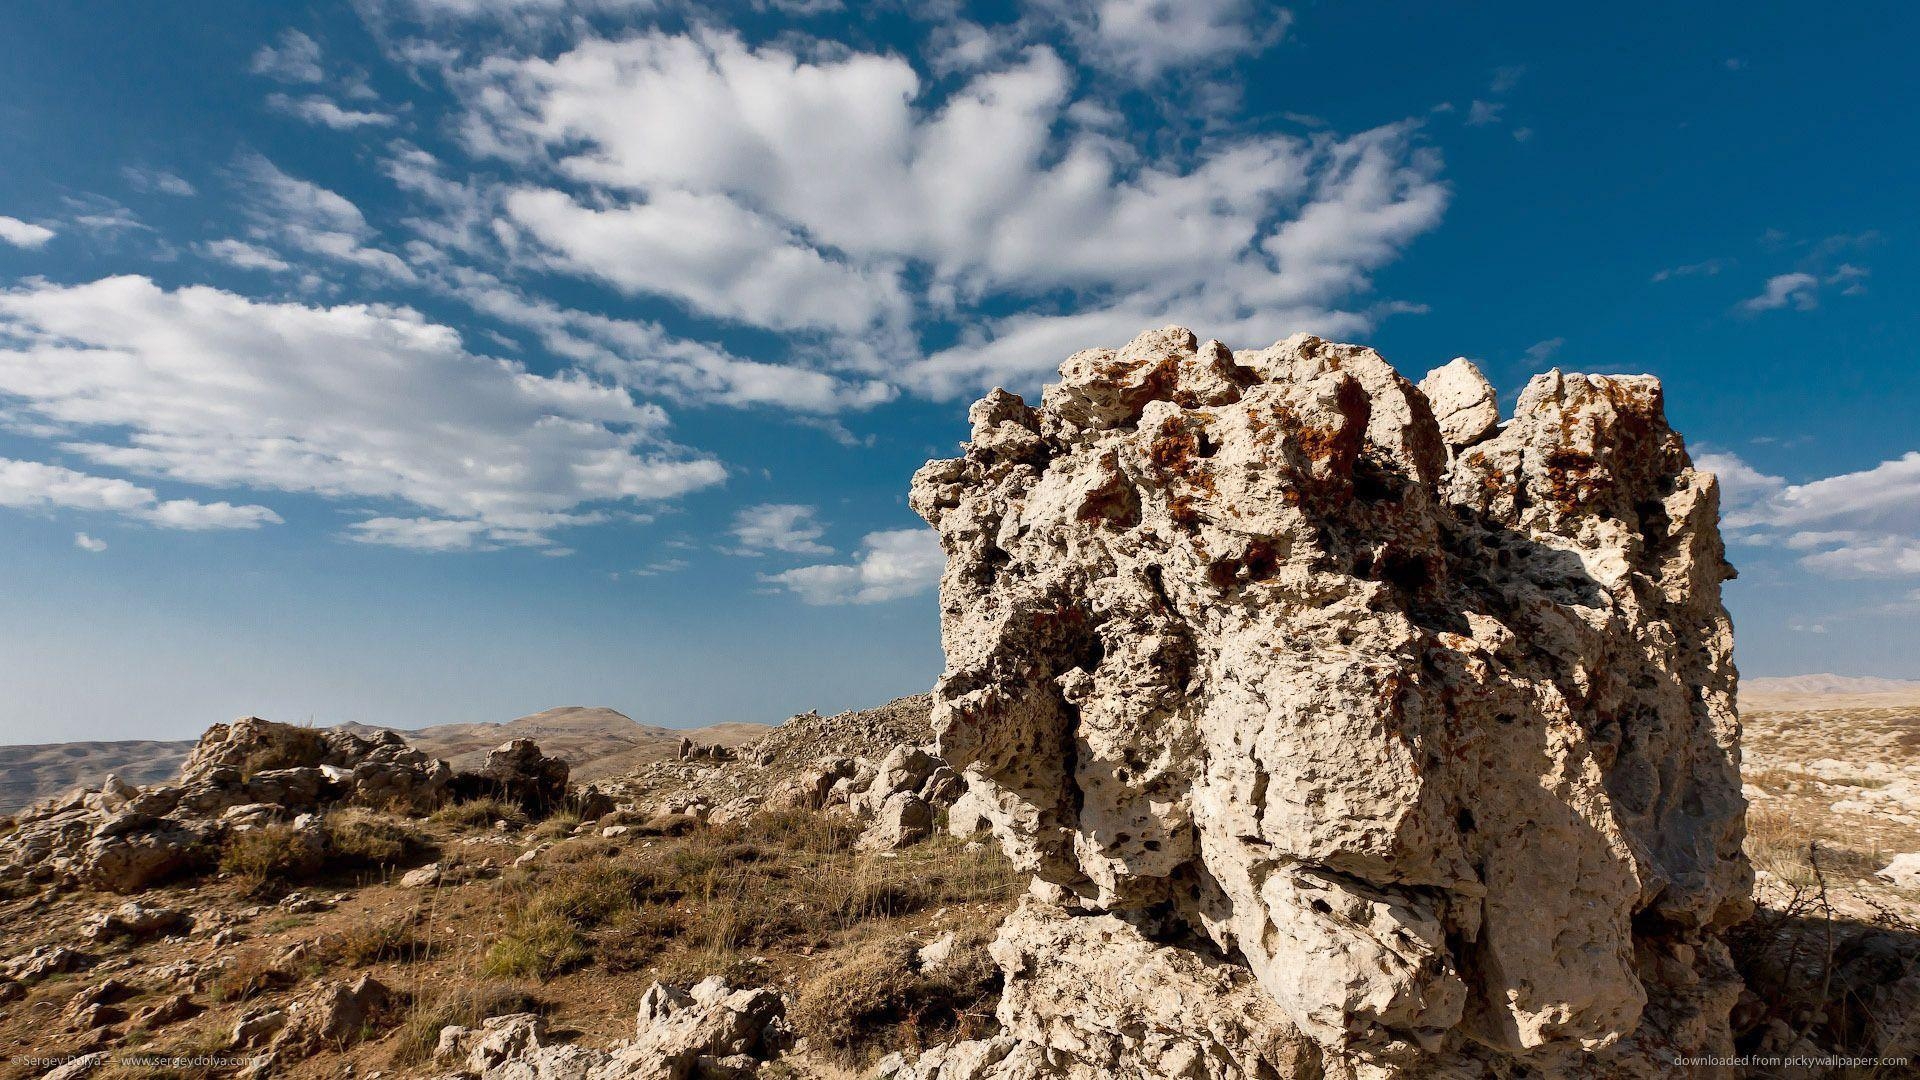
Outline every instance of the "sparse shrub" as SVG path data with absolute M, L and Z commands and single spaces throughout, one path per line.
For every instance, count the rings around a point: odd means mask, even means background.
M 556 911 L 541 909 L 524 909 L 515 916 L 490 948 L 482 964 L 483 973 L 494 977 L 547 979 L 581 965 L 592 956 L 588 941 L 572 921 Z
M 863 945 L 845 962 L 825 970 L 800 986 L 790 1018 L 798 1032 L 848 1066 L 864 1066 L 885 1052 L 916 1049 L 953 1037 L 972 1037 L 989 1029 L 992 1004 L 999 992 L 1000 975 L 977 940 L 958 945 L 946 964 L 928 974 L 915 970 L 916 939 L 902 937 Z
M 349 808 L 328 815 L 323 824 L 328 862 L 343 867 L 371 867 L 390 866 L 413 858 L 426 849 L 425 839 L 409 823 L 362 808 Z
M 310 876 L 320 869 L 324 860 L 324 842 L 320 833 L 286 824 L 270 824 L 230 834 L 223 843 L 218 864 L 221 871 L 234 875 L 243 891 L 252 896 L 266 896 L 281 890 L 290 882 Z
M 463 982 L 448 986 L 418 989 L 414 995 L 408 1012 L 395 1037 L 395 1061 L 401 1064 L 421 1064 L 431 1059 L 441 1029 L 449 1025 L 477 1028 L 488 1017 L 520 1012 L 546 1012 L 546 1005 L 525 986 L 514 982 Z
M 329 749 L 323 733 L 316 729 L 296 727 L 289 730 L 281 739 L 255 749 L 241 762 L 240 769 L 243 778 L 250 778 L 259 773 L 273 770 L 311 766 L 326 757 Z
M 539 824 L 533 831 L 533 836 L 540 839 L 555 840 L 566 838 L 582 823 L 578 814 L 571 811 L 561 811 L 550 816 Z
M 276 966 L 263 951 L 248 948 L 235 954 L 233 963 L 225 967 L 216 975 L 209 988 L 209 994 L 215 1002 L 243 1001 L 262 993 L 291 985 L 295 980 L 292 974 Z
M 429 944 L 419 933 L 418 921 L 412 913 L 401 916 L 357 922 L 341 933 L 329 952 L 340 961 L 355 967 L 389 961 L 415 962 L 426 958 L 430 952 Z
M 496 821 L 504 821 L 516 828 L 526 825 L 528 821 L 526 814 L 518 805 L 492 796 L 457 801 L 437 810 L 428 819 L 436 824 L 470 829 L 489 828 Z

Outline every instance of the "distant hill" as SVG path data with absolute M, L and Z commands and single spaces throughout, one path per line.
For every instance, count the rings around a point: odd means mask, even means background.
M 738 746 L 773 730 L 766 724 L 726 723 L 685 730 L 642 724 L 612 709 L 571 706 L 551 709 L 504 723 L 443 724 L 413 730 L 395 729 L 413 745 L 460 768 L 479 765 L 487 751 L 513 738 L 533 738 L 546 753 L 567 760 L 576 779 L 591 780 L 620 775 L 639 765 L 675 757 L 683 735 L 701 743 Z M 0 746 L 0 813 L 9 813 L 39 799 L 84 785 L 98 785 L 110 772 L 134 784 L 151 784 L 171 779 L 195 743 L 191 740 L 171 741 L 138 740 Z M 380 729 L 350 722 L 339 727 L 364 733 Z
M 1897 707 L 1920 704 L 1920 681 L 1817 673 L 1787 677 L 1767 677 L 1743 679 L 1740 688 L 1741 703 L 1744 710 L 1804 710 Z

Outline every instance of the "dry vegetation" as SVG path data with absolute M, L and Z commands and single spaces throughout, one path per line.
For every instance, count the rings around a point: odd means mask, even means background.
M 229 1032 L 248 1010 L 286 1003 L 321 980 L 369 973 L 407 997 L 397 1023 L 357 1044 L 283 1067 L 291 1077 L 337 1077 L 347 1066 L 392 1077 L 435 1075 L 430 1056 L 440 1028 L 513 1011 L 545 1012 L 554 1028 L 596 1045 L 629 1035 L 638 994 L 656 977 L 685 984 L 718 973 L 737 985 L 775 985 L 795 996 L 795 1027 L 836 1064 L 855 1067 L 887 1052 L 990 1029 L 999 978 L 983 947 L 1019 892 L 1020 881 L 996 848 L 943 835 L 886 857 L 855 852 L 858 827 L 834 815 L 788 811 L 712 827 L 688 817 L 655 819 L 614 840 L 563 815 L 532 823 L 509 807 L 485 802 L 452 806 L 423 821 L 360 810 L 329 814 L 318 855 L 283 825 L 239 833 L 222 853 L 218 877 L 151 890 L 141 901 L 226 916 L 232 940 L 211 948 L 206 934 L 133 946 L 118 977 L 132 987 L 129 1015 L 173 992 L 142 974 L 185 960 L 198 964 L 198 1016 L 149 1031 L 130 1024 L 113 1048 L 125 1054 L 230 1055 Z M 57 1016 L 73 993 L 98 975 L 49 978 L 0 1017 L 0 1056 L 87 1049 L 83 1034 L 48 1034 L 31 1017 Z M 0 903 L 0 921 L 40 931 L 14 949 L 70 938 L 79 914 L 118 904 L 118 898 L 84 893 L 36 896 Z M 952 959 L 932 974 L 918 972 L 913 953 L 949 929 L 956 934 Z M 398 873 L 433 859 L 445 870 L 438 887 L 402 889 Z M 336 901 L 325 911 L 291 912 L 270 902 L 294 889 Z M 526 865 L 511 865 L 524 850 L 540 850 Z M 142 1078 L 173 1075 L 142 1067 Z

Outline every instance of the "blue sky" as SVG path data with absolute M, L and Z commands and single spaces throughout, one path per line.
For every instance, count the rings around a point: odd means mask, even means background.
M 649 722 L 684 725 L 858 706 L 927 687 L 938 671 L 935 544 L 903 503 L 911 470 L 963 438 L 965 403 L 996 382 L 1032 392 L 1069 352 L 1176 321 L 1245 349 L 1303 330 L 1374 345 L 1412 377 L 1459 354 L 1477 359 L 1508 398 L 1546 367 L 1661 375 L 1674 422 L 1726 484 L 1740 663 L 1749 675 L 1818 671 L 1920 677 L 1920 521 L 1914 171 L 1920 155 L 1909 54 L 1920 19 L 1900 5 L 1663 6 L 1593 15 L 1518 4 L 1262 6 L 1226 0 L 1057 0 L 987 5 L 768 0 L 734 6 L 651 0 L 369 0 L 333 5 L 71 3 L 10 6 L 0 100 L 0 742 L 185 736 L 236 714 L 405 725 L 506 718 L 561 703 L 608 704 Z

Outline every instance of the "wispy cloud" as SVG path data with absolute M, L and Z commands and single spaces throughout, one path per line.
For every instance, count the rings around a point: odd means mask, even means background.
M 321 64 L 321 48 L 313 38 L 297 30 L 287 29 L 281 34 L 277 44 L 261 46 L 254 54 L 248 69 L 254 74 L 291 84 L 306 84 L 323 82 L 326 76 Z
M 736 513 L 731 531 L 736 543 L 731 553 L 753 556 L 774 552 L 798 554 L 831 554 L 833 549 L 818 542 L 825 533 L 825 527 L 817 520 L 817 508 L 796 504 L 759 504 L 742 508 Z
M 300 119 L 336 130 L 349 131 L 363 128 L 391 126 L 397 122 L 396 116 L 385 112 L 344 108 L 323 95 L 311 94 L 296 97 L 281 93 L 268 95 L 266 100 L 269 107 Z
M 179 197 L 191 197 L 197 194 L 196 188 L 187 180 L 173 173 L 163 170 L 129 165 L 122 168 L 122 176 L 134 189 L 143 192 L 154 192 Z

